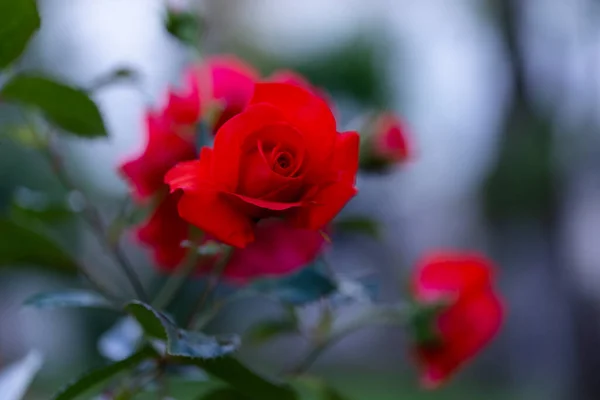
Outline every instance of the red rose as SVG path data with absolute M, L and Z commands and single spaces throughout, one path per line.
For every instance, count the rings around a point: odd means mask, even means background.
M 434 388 L 443 382 L 468 360 L 477 354 L 498 332 L 503 319 L 503 307 L 492 286 L 493 275 L 491 263 L 481 256 L 456 253 L 431 255 L 421 262 L 414 276 L 412 289 L 415 301 L 423 307 L 440 305 L 441 309 L 431 315 L 433 340 L 417 341 L 415 351 L 418 362 L 422 369 L 422 382 L 425 387 Z
M 223 272 L 223 276 L 228 280 L 235 283 L 242 284 L 254 279 L 271 276 L 279 276 L 292 273 L 309 264 L 320 254 L 325 243 L 324 238 L 319 232 L 291 227 L 281 220 L 269 220 L 257 225 L 256 232 L 256 240 L 243 249 L 236 249 Z M 181 193 L 177 192 L 164 199 L 156 209 L 151 217 L 137 232 L 139 240 L 152 249 L 154 258 L 162 271 L 171 273 L 183 261 L 188 250 L 181 245 L 189 236 L 189 224 L 178 215 L 177 206 Z M 198 265 L 198 274 L 211 272 L 214 260 L 202 260 Z
M 411 152 L 407 137 L 406 130 L 403 123 L 398 117 L 391 113 L 382 113 L 376 117 L 374 121 L 367 126 L 366 139 L 363 143 L 361 150 L 361 168 L 369 170 L 380 170 L 390 166 L 396 164 L 406 161 Z
M 224 124 L 217 133 L 213 149 L 206 147 L 202 149 L 199 160 L 181 163 L 166 174 L 165 179 L 172 191 L 181 189 L 184 193 L 179 203 L 179 212 L 182 217 L 227 244 L 243 247 L 254 240 L 254 223 L 261 218 L 278 217 L 287 219 L 296 227 L 317 230 L 329 222 L 356 193 L 354 183 L 358 165 L 358 135 L 354 132 L 338 134 L 335 120 L 328 106 L 321 98 L 301 88 L 289 84 L 261 83 L 255 86 L 254 95 L 247 108 Z

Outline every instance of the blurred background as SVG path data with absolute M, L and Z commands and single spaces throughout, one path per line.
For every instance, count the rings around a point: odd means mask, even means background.
M 343 213 L 368 215 L 381 222 L 382 240 L 352 235 L 335 236 L 330 256 L 335 270 L 349 272 L 369 271 L 382 283 L 376 292 L 382 301 L 401 298 L 406 273 L 424 251 L 441 248 L 478 249 L 497 262 L 500 287 L 508 307 L 508 318 L 499 338 L 447 387 L 437 393 L 420 392 L 400 328 L 370 328 L 352 335 L 327 352 L 313 368 L 355 399 L 492 399 L 600 400 L 600 228 L 600 3 L 596 0 L 304 0 L 300 2 L 272 0 L 198 0 L 190 4 L 203 18 L 203 54 L 234 53 L 267 74 L 280 67 L 295 69 L 333 95 L 341 129 L 364 111 L 391 109 L 405 119 L 416 151 L 411 161 L 387 175 L 361 175 L 358 184 L 360 192 Z M 164 30 L 165 3 L 161 0 L 45 0 L 39 4 L 43 25 L 20 64 L 23 69 L 39 70 L 68 82 L 91 88 L 99 77 L 123 67 L 135 71 L 135 81 L 107 86 L 95 92 L 110 133 L 110 140 L 61 140 L 60 145 L 74 180 L 92 196 L 108 220 L 117 213 L 128 191 L 115 166 L 144 146 L 143 111 L 150 105 L 163 101 L 167 87 L 177 83 L 190 54 Z M 36 271 L 0 269 L 0 366 L 22 357 L 31 348 L 39 349 L 47 359 L 37 384 L 40 397 L 100 358 L 96 343 L 99 335 L 113 324 L 117 317 L 108 312 L 22 310 L 21 301 L 37 291 L 72 286 L 72 281 Z M 2 140 L 0 144 L 0 211 L 6 213 L 23 204 L 35 205 L 41 190 L 58 199 L 66 196 L 42 159 L 33 150 Z M 119 272 L 85 229 L 76 220 L 48 218 L 46 227 L 106 282 L 129 290 Z M 243 348 L 241 357 L 259 365 L 289 366 L 307 350 L 302 341 L 291 336 L 260 347 Z M 232 309 L 212 329 L 243 332 L 252 322 L 278 311 L 257 300 Z M 131 239 L 125 247 L 149 286 L 156 283 L 148 253 Z M 77 204 L 77 196 L 66 194 L 70 205 Z M 11 121 L 10 111 L 0 118 Z

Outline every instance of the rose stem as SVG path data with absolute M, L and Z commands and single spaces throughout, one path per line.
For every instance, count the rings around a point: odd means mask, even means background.
M 79 191 L 66 172 L 63 161 L 58 151 L 55 147 L 52 140 L 52 133 L 49 131 L 46 145 L 42 147 L 43 153 L 46 157 L 53 171 L 60 182 L 66 190 L 79 193 L 83 196 L 84 200 L 83 219 L 88 225 L 99 241 L 120 265 L 122 269 L 140 300 L 148 302 L 148 298 L 138 276 L 120 247 L 118 239 L 113 242 L 109 239 L 107 229 L 103 222 L 99 212 L 92 204 L 89 199 L 80 189 Z
M 193 311 L 190 316 L 187 326 L 189 328 L 195 328 L 200 317 L 204 305 L 206 301 L 218 284 L 222 273 L 230 259 L 233 253 L 233 246 L 226 246 L 222 256 L 214 267 L 206 287 L 198 301 Z
M 201 260 L 196 244 L 202 243 L 203 236 L 203 232 L 198 239 L 193 241 L 189 251 L 185 259 L 179 265 L 174 274 L 170 276 L 158 293 L 153 303 L 156 309 L 160 309 L 167 308 L 177 294 L 187 281 L 187 278 L 198 268 L 198 264 Z

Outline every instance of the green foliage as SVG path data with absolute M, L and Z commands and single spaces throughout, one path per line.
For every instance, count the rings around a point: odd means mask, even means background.
M 0 95 L 4 100 L 14 102 L 24 106 L 33 107 L 43 112 L 48 119 L 59 127 L 78 136 L 90 138 L 107 136 L 106 129 L 100 111 L 85 91 L 57 82 L 45 77 L 33 75 L 21 74 L 12 78 L 0 91 Z
M 170 325 L 167 319 L 159 312 L 155 310 L 150 306 L 140 301 L 134 301 L 129 303 L 125 306 L 125 310 L 131 314 L 135 318 L 142 328 L 145 334 L 149 337 L 166 341 L 168 340 L 167 331 L 167 325 Z
M 197 399 L 199 400 L 247 400 L 248 398 L 234 389 L 229 387 L 225 387 L 223 388 L 219 388 Z
M 29 228 L 10 220 L 4 219 L 0 219 L 0 267 L 7 266 L 12 266 L 25 265 L 38 267 L 66 274 L 77 274 L 77 266 L 73 259 L 65 252 L 52 240 Z
M 265 295 L 286 303 L 298 306 L 308 304 L 333 294 L 337 288 L 336 283 L 323 271 L 324 267 L 321 261 L 317 261 L 311 265 L 294 274 L 276 279 L 266 279 L 258 280 L 251 285 L 250 289 L 260 294 Z
M 366 235 L 378 239 L 380 236 L 379 226 L 378 222 L 368 217 L 362 216 L 348 216 L 350 217 L 340 218 L 334 222 L 334 232 L 351 233 L 357 233 Z
M 199 18 L 195 13 L 179 10 L 169 10 L 166 17 L 165 26 L 168 32 L 175 38 L 184 44 L 191 46 L 197 46 L 201 36 L 201 23 Z
M 68 290 L 65 291 L 42 293 L 37 294 L 27 299 L 24 303 L 24 305 L 42 309 L 48 309 L 74 307 L 112 309 L 117 308 L 114 304 L 104 297 L 96 292 L 84 290 Z
M 137 301 L 129 303 L 125 309 L 139 322 L 147 336 L 165 341 L 167 344 L 166 353 L 171 356 L 187 357 L 194 358 L 211 358 L 218 357 L 234 352 L 239 346 L 239 339 L 235 336 L 228 336 L 216 337 L 205 335 L 199 332 L 192 332 L 183 330 L 179 328 L 164 315 L 147 304 Z
M 254 325 L 246 332 L 245 337 L 246 340 L 256 345 L 261 344 L 269 340 L 281 335 L 293 333 L 297 331 L 297 325 L 296 321 L 290 318 L 283 319 L 270 319 L 258 322 Z
M 212 376 L 226 382 L 240 392 L 245 394 L 250 400 L 296 400 L 297 396 L 289 385 L 282 383 L 272 381 L 255 373 L 237 360 L 229 356 L 219 358 L 207 359 L 180 357 L 175 359 L 183 364 L 194 365 L 202 369 Z
M 80 377 L 62 389 L 58 394 L 53 397 L 53 400 L 68 400 L 75 399 L 91 390 L 95 387 L 110 380 L 120 373 L 134 368 L 144 361 L 153 358 L 156 354 L 151 348 L 146 347 L 125 359 L 91 371 Z
M 22 54 L 32 36 L 40 28 L 40 19 L 35 0 L 0 0 L 0 69 L 5 68 Z

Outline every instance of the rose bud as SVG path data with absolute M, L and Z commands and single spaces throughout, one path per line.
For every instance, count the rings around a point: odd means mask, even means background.
M 412 280 L 412 291 L 415 308 L 411 322 L 414 355 L 421 370 L 421 382 L 425 388 L 436 388 L 450 377 L 467 361 L 474 357 L 498 332 L 503 320 L 503 308 L 500 300 L 494 290 L 492 264 L 486 259 L 477 255 L 454 253 L 443 253 L 428 256 L 420 262 Z
M 272 217 L 287 219 L 291 225 L 300 228 L 318 230 L 325 226 L 357 192 L 354 186 L 357 171 L 359 138 L 357 132 L 337 133 L 335 119 L 327 103 L 312 93 L 294 85 L 275 83 L 258 83 L 255 87 L 253 96 L 247 108 L 221 126 L 216 135 L 213 148 L 203 147 L 198 160 L 180 163 L 166 174 L 165 179 L 173 191 L 182 190 L 183 194 L 178 206 L 179 214 L 188 221 L 223 242 L 238 247 L 243 247 L 254 240 L 256 221 Z
M 411 154 L 411 150 L 407 140 L 406 130 L 402 122 L 393 113 L 381 113 L 372 120 L 363 131 L 364 137 L 361 144 L 360 157 L 360 168 L 365 171 L 380 172 L 386 171 L 391 167 L 406 161 Z

